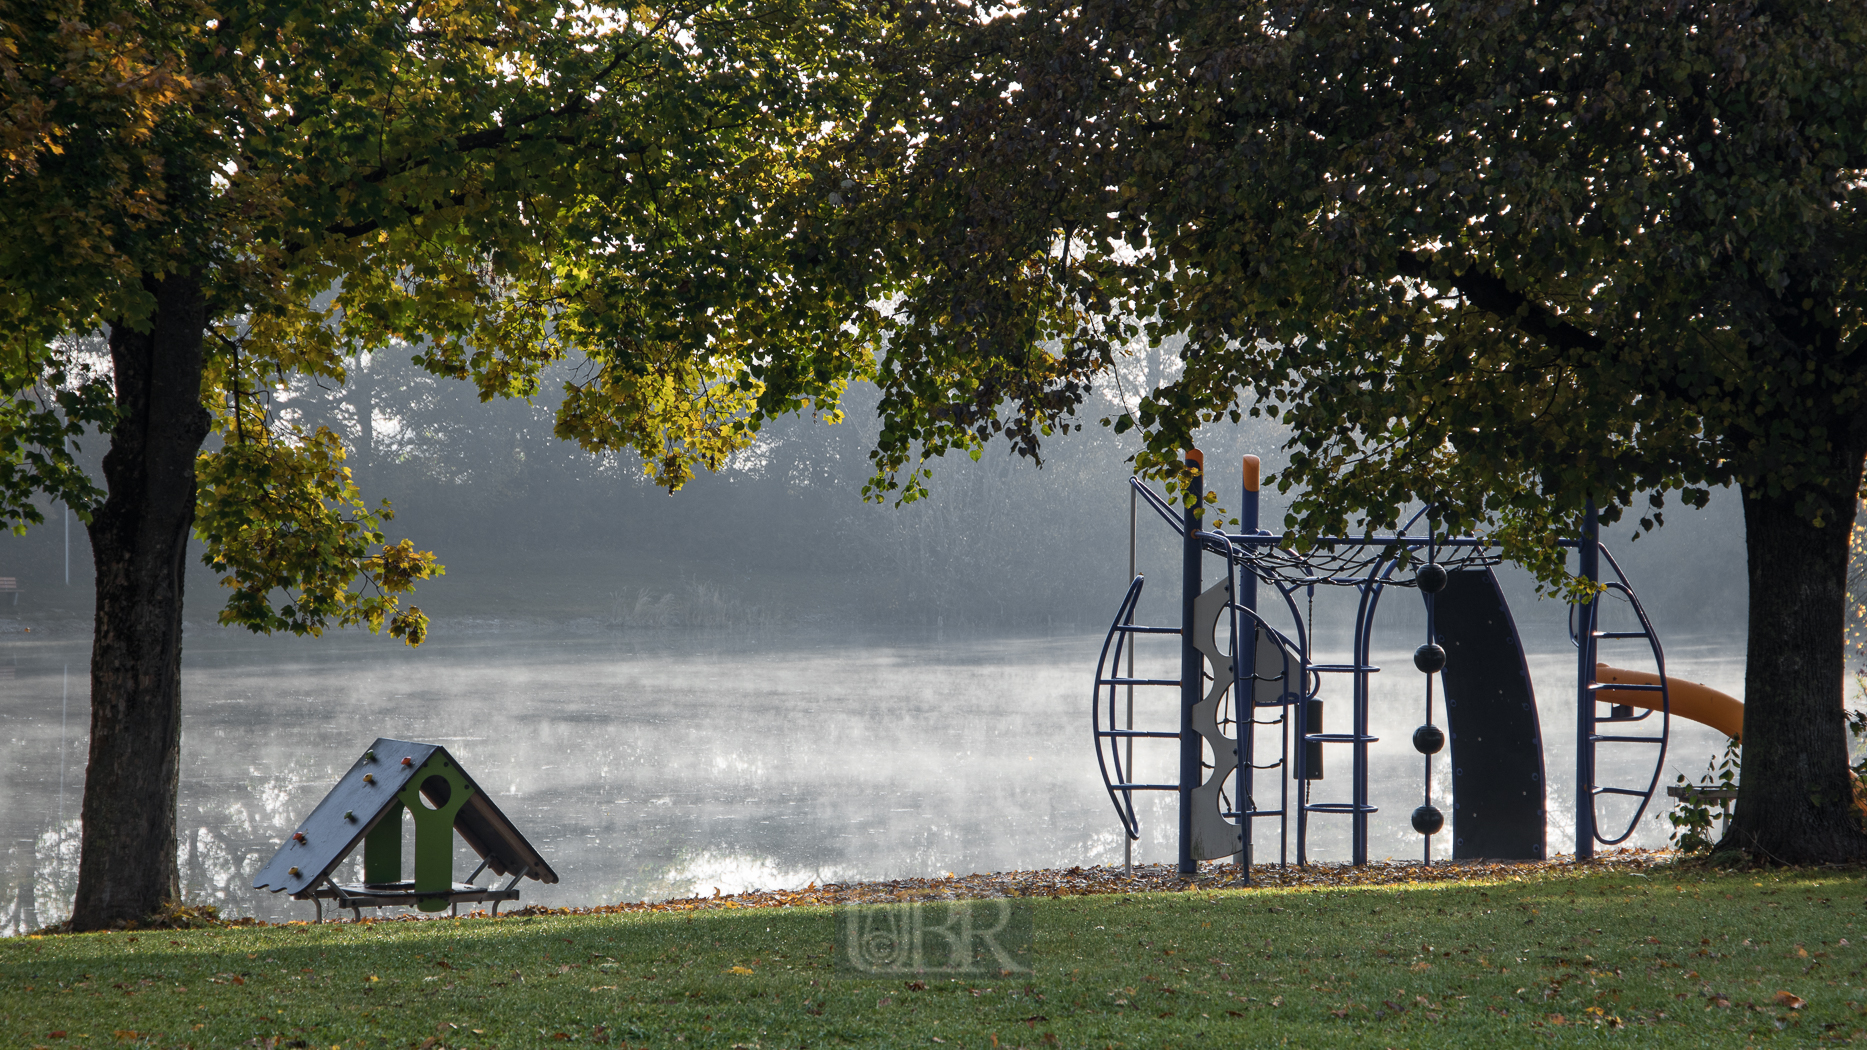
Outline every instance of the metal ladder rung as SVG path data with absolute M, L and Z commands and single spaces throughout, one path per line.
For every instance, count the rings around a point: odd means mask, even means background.
M 1382 668 L 1372 665 L 1336 664 L 1310 664 L 1305 667 L 1306 671 L 1321 673 L 1379 672 Z
M 1100 738 L 1112 737 L 1121 738 L 1153 738 L 1176 739 L 1180 738 L 1181 733 L 1170 731 L 1105 730 L 1097 730 L 1096 735 Z
M 1594 794 L 1613 794 L 1637 797 L 1646 797 L 1650 792 L 1641 790 L 1607 787 L 1598 787 L 1594 789 Z
M 1183 683 L 1178 679 L 1157 679 L 1119 678 L 1106 678 L 1097 680 L 1098 686 L 1111 685 L 1157 686 L 1179 686 Z
M 1321 813 L 1343 814 L 1364 813 L 1374 813 L 1379 812 L 1378 808 L 1367 804 L 1351 803 L 1314 803 L 1306 804 L 1302 807 L 1305 811 Z
M 1641 692 L 1660 692 L 1665 688 L 1658 684 L 1636 683 L 1606 683 L 1596 682 L 1589 686 L 1589 691 L 1610 690 L 1621 690 Z
M 1180 790 L 1180 786 L 1175 784 L 1116 783 L 1109 786 L 1111 791 L 1160 790 L 1167 790 L 1176 791 Z
M 1132 625 L 1117 625 L 1116 629 L 1121 632 L 1135 634 L 1147 634 L 1178 635 L 1182 633 L 1179 627 L 1163 627 Z
M 1282 810 L 1251 810 L 1241 815 L 1252 819 L 1269 818 L 1279 818 L 1285 816 Z M 1234 819 L 1240 818 L 1241 814 L 1236 811 L 1227 811 L 1220 814 L 1223 818 Z
M 1592 637 L 1599 639 L 1617 640 L 1624 639 L 1649 639 L 1653 637 L 1646 631 L 1631 632 L 1610 632 L 1596 631 L 1592 633 Z
M 1380 738 L 1365 735 L 1349 734 L 1333 734 L 1320 733 L 1316 734 L 1305 734 L 1302 738 L 1305 742 L 1339 743 L 1363 742 L 1367 743 L 1378 742 Z
M 1664 737 L 1627 736 L 1611 735 L 1595 735 L 1590 738 L 1592 742 L 1625 742 L 1664 743 Z

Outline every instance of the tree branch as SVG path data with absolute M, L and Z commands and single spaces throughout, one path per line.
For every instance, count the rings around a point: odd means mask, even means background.
M 1520 292 L 1513 291 L 1503 279 L 1481 272 L 1474 265 L 1460 273 L 1448 275 L 1447 280 L 1472 304 L 1500 318 L 1513 320 L 1516 326 L 1554 348 L 1589 353 L 1601 353 L 1607 346 L 1605 340 L 1562 319 L 1548 308 Z M 1430 262 L 1410 251 L 1401 251 L 1395 268 L 1403 276 L 1419 279 L 1432 277 Z

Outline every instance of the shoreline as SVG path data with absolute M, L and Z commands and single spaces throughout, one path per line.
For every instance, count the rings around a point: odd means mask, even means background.
M 1249 884 L 1238 879 L 1232 865 L 1214 865 L 1192 877 L 1182 876 L 1171 863 L 1135 865 L 1131 876 L 1116 865 L 1010 871 L 811 885 L 797 890 L 751 890 L 735 893 L 577 907 L 524 906 L 500 913 L 496 918 L 654 913 L 880 904 L 963 899 L 1036 898 L 1249 889 L 1316 890 L 1367 887 L 1517 881 L 1574 874 L 1618 872 L 1647 878 L 1646 872 L 1675 864 L 1681 855 L 1671 850 L 1626 848 L 1578 862 L 1571 856 L 1526 862 L 1444 861 L 1427 866 L 1415 861 L 1383 860 L 1360 867 L 1344 864 L 1312 864 L 1306 867 L 1267 865 L 1253 866 Z M 361 922 L 429 921 L 450 916 L 397 915 L 365 918 Z M 489 918 L 482 910 L 458 918 Z M 325 922 L 357 922 L 349 918 L 327 918 Z

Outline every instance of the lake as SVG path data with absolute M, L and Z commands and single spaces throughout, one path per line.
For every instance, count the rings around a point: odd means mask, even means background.
M 215 627 L 191 626 L 185 648 L 181 863 L 186 897 L 268 920 L 311 917 L 311 906 L 249 889 L 251 875 L 376 736 L 444 744 L 559 871 L 559 885 L 524 882 L 522 904 L 581 905 L 844 880 L 1121 862 L 1122 836 L 1097 772 L 1087 715 L 1100 630 L 1025 638 L 856 633 L 837 629 L 616 631 L 585 622 L 553 631 L 487 623 L 443 623 L 419 651 L 365 635 L 262 639 Z M 88 723 L 88 640 L 72 633 L 0 636 L 0 712 L 8 743 L 0 826 L 8 847 L 0 910 L 7 933 L 64 918 L 75 885 L 79 810 Z M 1374 707 L 1373 855 L 1415 859 L 1421 843 L 1405 820 L 1419 799 L 1422 762 L 1406 743 L 1420 717 L 1420 680 L 1398 644 L 1376 658 L 1407 673 L 1375 676 Z M 1551 852 L 1569 852 L 1573 740 L 1573 649 L 1526 626 L 1550 772 Z M 1668 670 L 1741 696 L 1742 640 L 1673 639 Z M 1724 741 L 1711 730 L 1678 721 L 1663 783 L 1679 770 L 1695 777 Z M 1171 796 L 1161 794 L 1145 805 L 1137 861 L 1173 859 Z M 1346 858 L 1346 821 L 1319 816 L 1312 831 L 1313 858 Z M 1633 843 L 1663 845 L 1664 828 L 1648 815 Z M 1144 701 L 1140 718 L 1172 728 L 1170 704 L 1150 713 Z M 457 878 L 478 862 L 457 842 Z M 1348 789 L 1343 777 L 1322 782 L 1317 798 Z M 1164 756 L 1140 771 L 1168 775 Z M 1436 796 L 1450 787 L 1441 761 Z

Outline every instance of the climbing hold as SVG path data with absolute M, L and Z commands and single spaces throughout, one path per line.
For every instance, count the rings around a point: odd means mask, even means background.
M 351 822 L 355 822 L 356 819 L 354 815 L 353 811 L 346 811 L 344 815 L 344 820 Z
M 298 876 L 300 873 L 300 869 L 296 867 L 290 867 L 287 873 L 292 876 Z
M 372 774 L 365 774 L 363 779 L 366 784 L 373 784 L 376 782 Z
M 1428 724 L 1418 727 L 1413 734 L 1413 745 L 1420 753 L 1429 755 L 1438 753 L 1443 747 L 1446 739 L 1442 730 L 1437 726 Z
M 402 766 L 413 766 L 412 757 L 404 757 L 401 761 Z
M 292 836 L 294 841 L 303 844 L 306 840 L 305 835 L 301 832 L 295 832 Z
M 369 761 L 376 761 L 376 755 L 372 748 L 364 753 L 364 760 Z
M 1444 814 L 1437 808 L 1430 805 L 1422 805 L 1414 810 L 1411 816 L 1411 825 L 1418 833 L 1429 836 L 1440 831 L 1444 825 Z
M 1447 573 L 1443 566 L 1435 563 L 1428 563 L 1419 567 L 1416 571 L 1416 582 L 1421 592 L 1427 594 L 1437 594 L 1445 588 L 1448 578 Z
M 1413 656 L 1413 661 L 1417 669 L 1424 673 L 1429 674 L 1435 673 L 1443 669 L 1446 663 L 1446 652 L 1442 647 L 1434 643 L 1427 643 L 1417 648 Z

